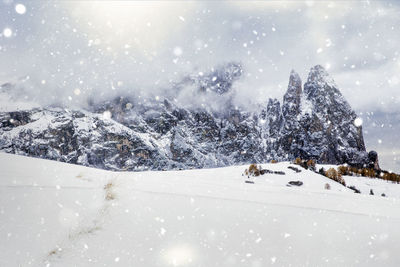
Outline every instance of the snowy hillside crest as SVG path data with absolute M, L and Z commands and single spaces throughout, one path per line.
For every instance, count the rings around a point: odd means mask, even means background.
M 276 99 L 270 99 L 256 112 L 240 109 L 229 103 L 229 97 L 223 112 L 215 112 L 206 107 L 191 109 L 166 98 L 156 102 L 137 102 L 134 97 L 120 97 L 81 109 L 70 110 L 57 107 L 41 107 L 24 110 L 6 111 L 0 112 L 0 151 L 49 159 L 111 170 L 142 170 L 153 169 L 158 170 L 215 167 L 249 163 L 260 163 L 274 160 L 313 159 L 321 163 L 361 165 L 368 163 L 368 154 L 365 148 L 361 126 L 357 126 L 353 123 L 357 116 L 340 92 L 333 80 L 322 66 L 318 65 L 311 69 L 304 86 L 300 77 L 293 69 L 290 73 L 288 88 L 284 95 L 282 104 Z M 201 94 L 214 94 L 222 96 L 235 93 L 231 89 L 235 82 L 241 78 L 244 70 L 240 64 L 230 63 L 208 73 L 189 77 L 180 84 L 189 84 Z M 174 90 L 181 90 L 178 84 Z

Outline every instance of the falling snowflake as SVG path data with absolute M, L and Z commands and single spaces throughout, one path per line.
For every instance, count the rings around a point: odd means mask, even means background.
M 177 46 L 177 47 L 174 48 L 173 52 L 175 56 L 181 56 L 183 52 L 182 48 Z
M 111 119 L 112 115 L 111 112 L 107 110 L 108 111 L 104 111 L 102 115 L 103 117 L 103 119 Z
M 326 63 L 325 66 L 325 67 L 328 71 L 331 67 L 331 64 L 330 63 Z
M 26 9 L 25 5 L 21 4 L 16 4 L 15 9 L 15 10 L 18 14 L 22 15 L 26 13 Z
M 329 38 L 325 40 L 326 45 L 325 43 L 326 48 L 327 47 L 330 47 L 332 44 L 331 38 L 330 40 Z
M 77 87 L 74 91 L 74 94 L 77 96 L 79 96 L 81 93 L 80 89 L 78 88 Z
M 165 228 L 161 228 L 160 231 L 160 232 L 161 235 L 165 235 L 166 231 L 166 229 Z
M 3 31 L 3 36 L 7 38 L 10 38 L 11 37 L 13 33 L 11 29 L 9 28 L 5 28 Z

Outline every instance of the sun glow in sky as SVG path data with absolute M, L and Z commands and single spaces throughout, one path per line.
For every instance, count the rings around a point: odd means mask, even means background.
M 181 2 L 153 1 L 77 1 L 69 2 L 63 3 L 71 13 L 74 18 L 80 22 L 80 26 L 83 26 L 82 30 L 87 32 L 89 36 L 104 45 L 114 49 L 119 49 L 125 47 L 135 48 L 145 53 L 158 48 L 164 44 L 164 40 L 169 38 L 181 30 L 184 25 L 181 19 L 184 15 L 192 9 L 193 4 L 186 4 Z

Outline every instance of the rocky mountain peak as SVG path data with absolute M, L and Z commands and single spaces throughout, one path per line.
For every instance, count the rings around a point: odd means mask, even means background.
M 300 110 L 302 91 L 302 82 L 300 77 L 297 72 L 296 73 L 293 69 L 290 74 L 288 88 L 283 98 L 283 102 L 282 111 L 284 117 L 286 118 L 296 116 L 299 114 Z
M 315 97 L 315 96 L 328 94 L 327 95 L 337 94 L 341 96 L 341 93 L 337 90 L 337 86 L 334 80 L 330 76 L 326 70 L 320 65 L 317 65 L 311 68 L 308 76 L 307 81 L 304 86 L 304 91 L 306 96 L 310 99 Z
M 301 93 L 301 87 L 302 87 L 301 83 L 302 83 L 301 79 L 299 75 L 296 71 L 292 69 L 290 73 L 289 80 L 288 91 L 289 91 L 293 90 L 298 93 Z
M 328 72 L 327 72 L 323 66 L 319 65 L 315 65 L 315 66 L 311 68 L 308 76 L 307 81 L 308 83 L 322 81 L 322 82 L 326 81 L 329 76 Z
M 361 128 L 354 125 L 354 121 L 357 116 L 339 90 L 336 84 L 325 69 L 321 65 L 316 65 L 310 69 L 307 81 L 304 85 L 304 95 L 301 99 L 301 112 L 295 117 L 296 113 L 291 112 L 284 112 L 285 120 L 285 131 L 282 135 L 286 142 L 292 144 L 288 148 L 291 154 L 314 158 L 322 162 L 339 163 L 347 162 L 352 163 L 366 160 L 366 155 L 364 142 Z M 289 98 L 288 104 L 284 106 L 293 108 L 293 100 Z
M 313 105 L 316 112 L 321 114 L 332 115 L 334 110 L 342 114 L 340 116 L 347 116 L 351 115 L 350 117 L 356 116 L 354 112 L 339 90 L 336 84 L 325 69 L 319 65 L 315 65 L 310 71 L 307 81 L 304 85 L 304 90 L 305 98 L 310 101 Z
M 279 137 L 279 133 L 282 123 L 282 118 L 281 107 L 280 102 L 276 99 L 269 99 L 266 112 L 266 122 L 268 123 L 269 135 L 270 137 L 277 138 Z
M 234 82 L 242 76 L 243 72 L 243 68 L 241 64 L 236 62 L 230 62 L 218 66 L 205 73 L 201 72 L 184 79 L 184 83 L 188 82 L 197 86 L 200 91 L 206 92 L 211 91 L 221 95 L 229 92 Z

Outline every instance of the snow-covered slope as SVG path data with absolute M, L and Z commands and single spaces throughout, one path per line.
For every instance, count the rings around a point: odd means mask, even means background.
M 397 228 L 400 221 L 400 185 L 390 184 L 391 192 L 385 197 L 355 194 L 350 190 L 322 176 L 306 170 L 297 173 L 287 168 L 290 163 L 264 164 L 265 169 L 285 171 L 286 175 L 268 174 L 255 178 L 255 184 L 244 183 L 245 178 L 242 174 L 246 166 L 211 169 L 180 171 L 123 173 L 106 171 L 51 161 L 0 153 L 1 172 L 0 189 L 0 266 L 238 266 L 361 266 L 398 266 L 400 259 L 397 246 L 400 234 Z M 305 184 L 301 187 L 286 187 L 290 180 L 301 180 Z M 385 186 L 386 182 L 372 179 L 372 188 Z M 325 183 L 330 183 L 331 190 L 324 190 Z

